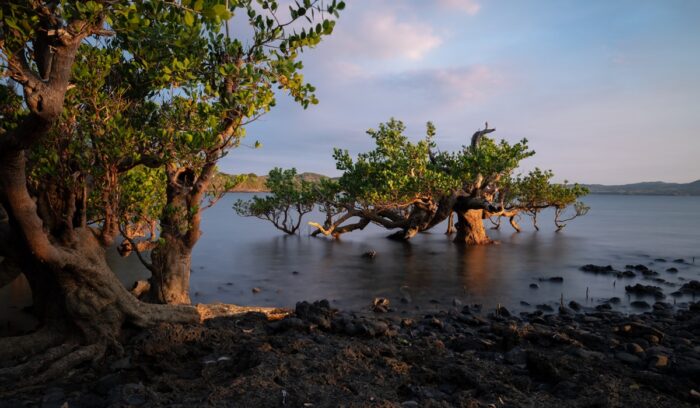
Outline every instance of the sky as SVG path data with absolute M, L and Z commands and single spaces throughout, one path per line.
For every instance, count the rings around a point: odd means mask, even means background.
M 348 149 L 353 155 L 373 148 L 365 131 L 393 117 L 404 121 L 411 140 L 422 138 L 427 120 L 437 125 L 437 142 L 440 150 L 458 150 L 485 121 L 498 130 L 491 136 L 514 142 L 526 137 L 537 155 L 522 162 L 521 172 L 537 167 L 554 170 L 557 181 L 614 184 L 648 181 L 689 182 L 700 178 L 700 0 L 577 1 L 557 0 L 348 0 L 333 34 L 303 56 L 305 79 L 316 87 L 320 104 L 304 110 L 286 95 L 279 95 L 277 107 L 249 127 L 245 143 L 251 145 L 258 139 L 264 147 L 257 149 L 240 146 L 219 163 L 224 172 L 265 174 L 274 166 L 337 176 L 332 153 L 334 147 Z

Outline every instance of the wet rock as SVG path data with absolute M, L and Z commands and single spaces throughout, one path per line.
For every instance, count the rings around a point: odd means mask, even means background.
M 462 302 L 458 299 L 457 298 L 453 298 L 452 303 L 452 305 L 456 307 L 460 307 L 462 306 Z
M 500 305 L 496 308 L 496 314 L 503 317 L 510 317 L 511 315 L 510 311 L 505 307 Z
M 679 259 L 675 259 L 671 262 L 676 263 L 682 264 L 686 262 L 685 261 L 683 258 L 677 258 Z
M 608 299 L 608 302 L 612 304 L 619 304 L 621 301 L 622 300 L 618 297 L 610 297 L 612 298 Z
M 376 313 L 385 313 L 389 310 L 389 306 L 390 302 L 387 298 L 380 297 L 373 299 L 372 306 L 372 310 Z
M 404 304 L 407 304 L 412 302 L 410 295 L 406 295 L 400 298 L 400 302 Z
M 648 272 L 652 271 L 646 266 L 641 264 L 633 265 L 629 264 L 625 266 L 628 269 L 637 271 L 642 272 Z
M 540 304 L 536 306 L 537 309 L 542 311 L 545 312 L 552 312 L 554 311 L 553 307 L 547 304 Z
M 700 294 L 700 281 L 694 280 L 691 281 L 686 283 L 681 286 L 680 291 L 683 293 L 694 294 Z
M 632 301 L 630 304 L 632 307 L 642 309 L 646 309 L 650 308 L 650 306 L 648 302 L 644 301 L 636 300 L 638 301 Z
M 644 354 L 645 351 L 639 344 L 635 343 L 629 343 L 625 345 L 625 347 L 626 351 L 633 354 L 638 355 Z
M 569 304 L 569 306 L 572 310 L 577 312 L 581 310 L 582 309 L 582 305 L 575 301 L 570 301 Z
M 612 310 L 612 306 L 608 303 L 602 303 L 604 304 L 597 305 L 595 308 L 596 310 L 601 311 L 605 311 Z
M 255 287 L 251 289 L 252 293 L 256 294 L 260 292 L 262 290 L 258 287 Z
M 674 267 L 671 267 L 666 269 L 666 272 L 671 273 L 677 273 L 678 271 L 678 269 Z
M 633 294 L 643 296 L 647 295 L 656 297 L 657 298 L 664 298 L 665 296 L 661 288 L 657 286 L 637 284 L 633 286 L 625 286 L 625 292 Z
M 268 324 L 268 328 L 274 333 L 287 331 L 290 330 L 307 331 L 310 325 L 306 323 L 301 319 L 296 317 L 288 317 L 279 321 Z
M 557 276 L 555 277 L 542 277 L 537 279 L 541 282 L 563 283 L 563 277 Z
M 132 366 L 130 357 L 127 356 L 118 360 L 117 360 L 110 365 L 111 370 L 119 370 L 131 368 Z
M 535 283 L 532 283 L 528 286 L 533 289 L 538 289 L 539 287 L 539 285 Z
M 374 250 L 371 250 L 364 252 L 362 255 L 363 258 L 373 259 L 377 256 L 377 252 Z
M 588 264 L 581 267 L 580 270 L 587 272 L 598 274 L 610 274 L 614 272 L 615 272 L 614 268 L 610 265 L 603 266 L 591 264 Z
M 292 274 L 295 275 L 299 275 L 300 272 L 298 271 L 292 271 Z
M 525 301 L 520 301 L 520 305 L 522 306 L 526 306 L 527 307 L 531 306 L 531 304 Z
M 654 261 L 657 262 L 667 262 L 667 260 L 663 258 L 655 258 Z
M 632 271 L 627 270 L 617 274 L 617 277 L 620 278 L 632 278 L 636 277 L 636 274 Z

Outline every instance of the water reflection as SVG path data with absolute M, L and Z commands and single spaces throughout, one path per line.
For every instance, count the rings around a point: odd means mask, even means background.
M 656 284 L 640 278 L 618 282 L 611 277 L 586 274 L 577 269 L 588 262 L 622 268 L 626 264 L 648 263 L 659 256 L 670 260 L 700 255 L 697 245 L 700 240 L 700 197 L 659 197 L 591 196 L 586 201 L 592 208 L 588 215 L 569 224 L 563 232 L 555 233 L 552 225 L 544 225 L 539 233 L 523 221 L 523 233 L 514 233 L 506 223 L 498 230 L 488 230 L 489 236 L 500 241 L 499 245 L 468 247 L 456 245 L 443 233 L 445 225 L 438 226 L 432 233 L 420 234 L 407 244 L 386 240 L 387 231 L 372 225 L 361 231 L 347 234 L 340 242 L 305 236 L 286 236 L 261 220 L 238 217 L 231 209 L 231 203 L 242 195 L 228 195 L 204 214 L 202 229 L 204 233 L 194 252 L 191 287 L 193 302 L 220 301 L 251 305 L 292 306 L 298 301 L 326 298 L 345 309 L 367 309 L 374 297 L 388 297 L 394 307 L 407 309 L 441 307 L 455 297 L 466 303 L 501 304 L 518 309 L 522 300 L 533 304 L 558 301 L 562 297 L 584 304 L 589 289 L 589 305 L 596 305 L 599 299 L 617 296 L 623 299 L 622 309 L 628 310 L 629 299 L 625 296 L 624 285 L 637 283 Z M 125 285 L 149 275 L 135 257 L 123 259 L 110 250 L 109 261 Z M 700 279 L 700 266 L 691 264 L 674 264 L 679 270 L 678 275 L 663 272 L 671 263 L 651 265 L 676 288 L 663 286 L 667 293 L 677 289 L 684 279 Z M 21 286 L 0 289 L 0 300 L 5 322 L 23 306 L 19 297 L 23 290 Z M 563 276 L 563 283 L 538 282 L 537 277 Z M 361 256 L 368 250 L 378 251 L 375 259 L 368 259 Z M 399 302 L 406 294 L 413 300 L 408 304 Z M 660 204 L 665 208 L 664 217 L 657 217 Z M 528 286 L 537 281 L 539 289 L 532 289 Z M 432 299 L 441 300 L 442 306 L 431 303 Z M 256 294 L 250 290 L 255 287 L 262 290 Z

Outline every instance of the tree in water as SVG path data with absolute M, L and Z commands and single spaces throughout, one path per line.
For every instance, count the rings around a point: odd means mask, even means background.
M 189 255 L 199 235 L 199 220 L 202 199 L 206 196 L 216 161 L 240 142 L 245 124 L 274 106 L 273 85 L 287 91 L 305 107 L 314 102 L 313 87 L 304 83 L 297 58 L 302 48 L 313 46 L 332 31 L 334 22 L 328 18 L 344 7 L 342 3 L 294 5 L 287 23 L 276 18 L 277 2 L 267 1 L 262 11 L 248 2 L 203 1 L 187 2 L 120 2 L 95 0 L 88 2 L 17 1 L 0 4 L 3 25 L 0 31 L 0 96 L 2 100 L 0 131 L 0 204 L 6 217 L 0 220 L 0 269 L 19 269 L 31 284 L 34 310 L 43 326 L 28 336 L 0 339 L 0 361 L 22 363 L 0 369 L 0 378 L 16 380 L 15 386 L 42 381 L 62 374 L 77 364 L 98 359 L 109 350 L 121 350 L 119 336 L 124 322 L 143 327 L 160 322 L 198 322 L 209 317 L 253 310 L 275 313 L 266 308 L 244 308 L 231 305 L 161 305 L 141 302 L 124 288 L 106 263 L 104 246 L 110 244 L 120 228 L 134 243 L 133 232 L 153 223 L 142 215 L 161 211 L 159 242 L 151 257 L 152 266 L 158 268 L 160 283 L 172 275 L 189 277 Z M 222 34 L 222 24 L 236 13 L 246 14 L 254 37 L 250 48 Z M 152 204 L 135 206 L 136 170 L 144 180 L 167 182 L 153 189 Z M 160 287 L 158 302 L 189 303 L 185 283 Z M 324 21 L 291 34 L 286 27 L 312 10 Z
M 426 136 L 417 142 L 412 142 L 404 135 L 405 127 L 402 122 L 392 119 L 367 132 L 375 141 L 375 149 L 352 158 L 346 150 L 337 149 L 333 152 L 337 168 L 344 172 L 337 181 L 328 180 L 317 187 L 319 207 L 326 217 L 323 224 L 314 222 L 308 223 L 316 228 L 311 235 L 321 234 L 337 238 L 347 232 L 364 229 L 370 222 L 388 229 L 399 229 L 388 238 L 406 241 L 420 232 L 429 230 L 447 219 L 451 234 L 452 218 L 456 215 L 454 242 L 472 245 L 487 244 L 491 242 L 483 225 L 484 219 L 508 217 L 516 230 L 520 229 L 515 219 L 521 212 L 537 215 L 542 208 L 556 207 L 561 213 L 586 191 L 577 186 L 571 188 L 549 183 L 553 173 L 538 170 L 525 177 L 512 177 L 520 161 L 533 155 L 525 139 L 512 144 L 504 140 L 497 142 L 487 136 L 496 130 L 486 126 L 472 135 L 469 145 L 456 152 L 438 152 L 435 140 L 436 131 L 431 122 L 427 124 Z
M 248 201 L 238 199 L 232 206 L 238 215 L 245 216 L 250 216 L 269 221 L 278 229 L 290 235 L 294 235 L 300 227 L 304 215 L 312 211 L 317 200 L 315 184 L 298 176 L 295 168 L 286 170 L 275 168 L 269 172 L 265 184 L 271 193 L 263 197 L 255 196 Z

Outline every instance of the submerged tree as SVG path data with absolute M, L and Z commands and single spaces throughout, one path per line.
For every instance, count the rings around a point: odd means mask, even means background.
M 316 44 L 333 29 L 332 17 L 344 4 L 312 2 L 293 5 L 286 21 L 277 14 L 278 2 L 196 0 L 115 2 L 104 0 L 63 2 L 31 1 L 3 2 L 0 6 L 0 98 L 0 203 L 7 216 L 0 220 L 0 269 L 19 269 L 28 279 L 42 329 L 26 337 L 0 340 L 0 360 L 25 357 L 54 345 L 50 351 L 15 367 L 0 369 L 0 377 L 31 383 L 59 375 L 75 364 L 100 358 L 109 348 L 120 349 L 119 334 L 125 321 L 143 327 L 159 322 L 196 322 L 214 315 L 246 310 L 232 306 L 157 305 L 139 302 L 121 284 L 106 263 L 103 246 L 110 244 L 120 228 L 132 240 L 135 231 L 150 228 L 157 212 L 161 231 L 150 262 L 156 283 L 153 301 L 189 304 L 187 290 L 191 249 L 198 239 L 200 211 L 218 159 L 240 142 L 245 124 L 269 110 L 274 104 L 274 85 L 287 92 L 305 107 L 314 102 L 313 88 L 302 81 L 299 51 Z M 252 31 L 250 45 L 224 35 L 222 24 L 237 13 L 244 15 Z M 301 28 L 307 20 L 321 19 L 316 25 Z M 151 191 L 139 196 L 138 188 Z
M 234 203 L 233 207 L 237 214 L 244 216 L 250 216 L 270 221 L 278 229 L 288 234 L 292 235 L 296 233 L 300 226 L 304 215 L 312 211 L 317 200 L 315 184 L 298 177 L 296 169 L 284 170 L 280 168 L 275 168 L 269 172 L 265 184 L 271 193 L 263 197 L 254 196 L 250 201 L 238 200 Z
M 586 191 L 577 185 L 572 187 L 549 183 L 553 173 L 537 170 L 524 177 L 512 175 L 522 160 L 533 155 L 525 139 L 512 144 L 504 140 L 498 142 L 487 136 L 496 130 L 487 126 L 473 134 L 469 145 L 456 152 L 436 152 L 435 127 L 428 122 L 425 138 L 413 143 L 404 135 L 405 127 L 402 122 L 393 119 L 367 132 L 374 140 L 376 148 L 368 152 L 360 154 L 354 160 L 346 150 L 335 149 L 334 156 L 337 167 L 344 174 L 336 181 L 329 180 L 317 187 L 319 208 L 326 216 L 323 224 L 308 223 L 317 228 L 311 235 L 321 234 L 336 237 L 348 232 L 364 228 L 371 223 L 390 229 L 400 229 L 389 238 L 406 240 L 447 220 L 450 226 L 453 214 L 457 216 L 455 242 L 470 244 L 485 244 L 490 242 L 482 222 L 491 217 L 509 217 L 512 225 L 519 231 L 515 218 L 520 213 L 532 214 L 534 219 L 543 208 L 554 207 L 556 212 L 555 222 L 560 229 L 565 221 L 573 218 L 561 215 Z M 582 215 L 584 206 L 577 204 L 573 216 Z

